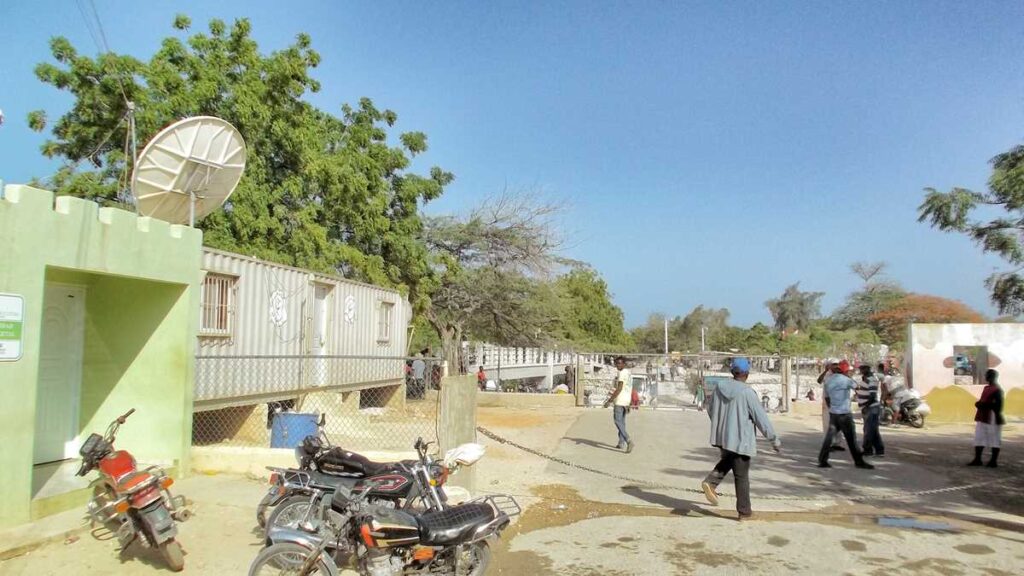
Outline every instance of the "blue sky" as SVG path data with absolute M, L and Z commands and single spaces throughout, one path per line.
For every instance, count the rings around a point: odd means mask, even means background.
M 456 174 L 456 181 L 429 212 L 461 211 L 506 188 L 535 191 L 569 206 L 562 223 L 570 256 L 591 262 L 604 276 L 632 326 L 652 312 L 683 314 L 698 304 L 731 309 L 736 325 L 771 320 L 762 303 L 793 283 L 826 293 L 823 309 L 829 313 L 859 282 L 846 268 L 854 260 L 887 260 L 893 277 L 912 290 L 959 299 L 993 316 L 982 281 L 1000 262 L 982 255 L 965 237 L 941 234 L 915 221 L 924 186 L 984 188 L 992 156 L 1024 141 L 1024 2 L 703 2 L 467 2 L 463 3 L 317 2 L 131 2 L 94 0 L 113 50 L 148 57 L 167 34 L 175 12 L 189 13 L 197 30 L 211 18 L 250 17 L 263 51 L 284 47 L 300 32 L 309 32 L 323 61 L 316 73 L 324 88 L 310 100 L 330 111 L 366 95 L 399 113 L 398 129 L 426 131 L 432 148 L 417 166 L 440 165 Z M 68 107 L 68 98 L 34 79 L 32 66 L 48 58 L 47 38 L 61 33 L 86 53 L 96 51 L 74 0 L 44 0 L 36 2 L 0 2 L 4 51 L 0 52 L 0 105 L 7 118 L 0 130 L 0 178 L 9 183 L 51 173 L 55 165 L 37 153 L 43 138 L 24 127 L 27 111 L 42 107 L 55 119 Z

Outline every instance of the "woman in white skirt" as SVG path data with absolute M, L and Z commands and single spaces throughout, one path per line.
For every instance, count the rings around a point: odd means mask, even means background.
M 998 384 L 998 372 L 993 369 L 988 369 L 985 375 L 986 385 L 982 392 L 980 400 L 975 404 L 977 410 L 975 418 L 976 425 L 974 445 L 975 451 L 975 457 L 967 466 L 981 466 L 983 450 L 987 447 L 991 449 L 991 457 L 986 467 L 996 468 L 1001 445 L 1001 428 L 1005 423 L 1002 413 L 1003 403 L 1003 393 Z

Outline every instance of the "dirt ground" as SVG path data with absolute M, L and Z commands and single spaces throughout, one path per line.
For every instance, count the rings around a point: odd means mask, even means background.
M 495 434 L 554 457 L 643 482 L 633 482 L 568 467 L 480 435 L 488 452 L 475 468 L 475 493 L 511 493 L 526 509 L 495 545 L 491 573 L 509 576 L 673 574 L 890 574 L 993 575 L 1016 574 L 1024 564 L 1024 472 L 1019 456 L 1024 445 L 1024 425 L 1007 425 L 1002 466 L 996 470 L 964 468 L 971 455 L 970 425 L 930 425 L 923 430 L 883 429 L 888 451 L 875 472 L 853 470 L 844 454 L 834 457 L 835 468 L 822 473 L 812 465 L 820 437 L 820 419 L 795 416 L 773 417 L 784 440 L 783 455 L 759 454 L 751 473 L 756 521 L 737 523 L 729 478 L 722 487 L 722 505 L 713 508 L 694 489 L 717 457 L 707 446 L 707 418 L 701 413 L 682 411 L 641 412 L 628 418 L 638 448 L 629 456 L 615 450 L 610 411 L 596 409 L 480 409 L 477 424 Z M 242 574 L 260 548 L 253 512 L 266 487 L 259 479 L 231 475 L 191 476 L 175 486 L 194 502 L 195 516 L 181 527 L 180 539 L 186 551 L 187 574 Z M 110 537 L 99 532 L 45 545 L 0 563 L 0 576 L 141 574 L 168 573 L 157 556 L 136 547 L 120 555 Z M 997 480 L 984 487 L 896 499 L 919 488 L 946 488 Z

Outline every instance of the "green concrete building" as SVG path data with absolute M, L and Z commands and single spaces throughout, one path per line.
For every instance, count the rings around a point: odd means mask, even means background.
M 74 478 L 78 448 L 89 432 L 102 432 L 111 420 L 132 407 L 137 411 L 122 428 L 116 445 L 133 453 L 141 464 L 161 464 L 173 470 L 187 470 L 191 438 L 194 353 L 200 301 L 202 232 L 86 201 L 24 186 L 7 185 L 0 199 L 0 385 L 3 389 L 0 420 L 0 528 L 15 525 L 86 503 L 89 479 Z

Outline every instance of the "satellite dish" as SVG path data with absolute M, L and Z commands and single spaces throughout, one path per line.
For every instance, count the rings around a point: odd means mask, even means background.
M 136 163 L 132 181 L 132 191 L 139 213 L 173 223 L 194 226 L 195 222 L 219 208 L 233 192 L 239 181 L 245 167 L 246 149 L 242 135 L 229 123 L 217 117 L 202 116 L 183 119 L 165 128 L 149 141 Z

